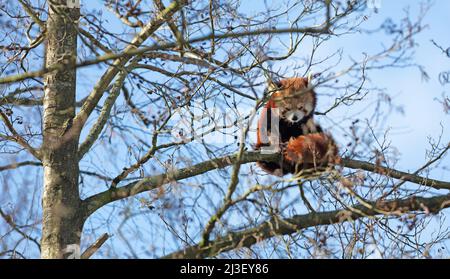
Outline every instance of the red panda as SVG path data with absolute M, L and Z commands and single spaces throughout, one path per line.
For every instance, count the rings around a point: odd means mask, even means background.
M 316 95 L 314 91 L 308 88 L 308 79 L 304 78 L 289 78 L 276 83 L 269 84 L 269 91 L 273 92 L 269 100 L 262 110 L 261 116 L 258 122 L 256 149 L 262 152 L 283 152 L 282 160 L 280 163 L 274 162 L 258 161 L 257 164 L 265 171 L 272 174 L 281 176 L 290 173 L 294 174 L 304 169 L 308 169 L 326 166 L 326 165 L 337 163 L 337 148 L 333 138 L 329 135 L 323 132 L 320 126 L 314 123 L 313 116 L 316 104 Z

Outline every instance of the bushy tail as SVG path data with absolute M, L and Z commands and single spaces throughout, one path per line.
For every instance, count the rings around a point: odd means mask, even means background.
M 282 157 L 282 161 L 278 163 L 274 162 L 258 161 L 257 165 L 266 172 L 273 175 L 281 176 L 289 173 L 296 174 L 303 170 L 322 170 L 327 167 L 339 164 L 341 163 L 341 159 L 338 155 L 338 149 L 331 135 L 324 133 L 312 133 L 310 134 L 302 135 L 295 138 L 291 138 L 282 148 L 283 155 Z M 257 150 L 261 147 L 257 146 Z
M 283 154 L 285 169 L 290 173 L 297 173 L 302 170 L 307 169 L 319 169 L 334 165 L 339 164 L 341 160 L 339 156 L 337 147 L 331 135 L 324 133 L 312 133 L 292 138 L 288 141 L 286 146 L 283 150 L 284 154 Z

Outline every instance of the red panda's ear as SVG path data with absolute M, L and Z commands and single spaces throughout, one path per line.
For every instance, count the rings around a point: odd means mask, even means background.
M 305 86 L 308 87 L 309 83 L 309 78 L 307 77 L 303 77 L 303 81 Z
M 304 82 L 306 87 L 308 87 L 310 82 L 313 77 L 312 73 L 310 71 L 308 75 L 306 76 L 308 77 L 303 77 Z
M 275 91 L 281 88 L 281 82 L 278 81 L 268 80 L 268 90 L 271 92 Z

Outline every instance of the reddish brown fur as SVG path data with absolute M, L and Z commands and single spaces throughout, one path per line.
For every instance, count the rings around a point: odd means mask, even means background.
M 268 122 L 271 108 L 280 108 L 279 138 L 280 148 L 283 148 L 283 157 L 282 161 L 278 163 L 261 161 L 257 162 L 258 166 L 268 173 L 280 176 L 289 173 L 297 173 L 303 169 L 308 169 L 327 166 L 340 163 L 337 147 L 332 137 L 322 132 L 320 126 L 316 125 L 312 118 L 316 103 L 316 97 L 313 90 L 304 91 L 308 86 L 308 80 L 305 78 L 292 78 L 279 81 L 278 88 L 269 85 L 269 90 L 275 91 L 263 109 L 258 124 L 256 150 L 260 149 L 264 146 L 271 146 L 270 135 L 273 131 Z M 284 117 L 285 113 L 294 110 L 302 110 L 307 111 L 302 122 L 290 123 Z M 308 110 L 304 110 L 308 106 Z
M 298 94 L 308 87 L 308 80 L 305 78 L 289 78 L 287 79 L 280 80 L 279 85 L 280 85 L 279 89 L 281 89 L 273 93 L 272 98 L 278 98 L 276 99 L 277 103 L 280 100 L 287 99 L 298 98 L 303 94 Z M 272 86 L 268 89 L 270 90 L 274 90 L 278 89 Z
M 327 166 L 329 164 L 335 164 L 339 162 L 339 158 L 337 154 L 337 147 L 332 137 L 324 133 L 315 133 L 300 136 L 296 138 L 291 138 L 288 143 L 284 151 L 284 159 L 286 163 L 292 166 L 295 170 L 315 168 Z
M 316 104 L 316 96 L 313 90 L 306 90 L 308 86 L 308 80 L 305 78 L 290 78 L 281 80 L 278 84 L 278 89 L 272 82 L 269 86 L 269 91 L 274 91 L 271 97 L 262 110 L 260 120 L 259 118 L 257 129 L 257 139 L 256 148 L 258 149 L 262 146 L 270 145 L 268 136 L 270 135 L 271 131 L 268 127 L 267 119 L 268 115 L 268 110 L 277 108 L 280 109 L 280 125 L 282 129 L 287 125 L 293 129 L 288 129 L 287 131 L 280 130 L 280 132 L 290 132 L 289 130 L 299 130 L 294 124 L 288 124 L 284 117 L 286 112 L 299 109 L 305 112 L 305 119 L 312 117 Z M 292 136 L 297 136 L 299 135 L 293 131 Z M 291 137 L 287 137 L 288 140 Z

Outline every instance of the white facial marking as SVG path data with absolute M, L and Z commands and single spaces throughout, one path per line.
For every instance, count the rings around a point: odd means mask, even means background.
M 296 123 L 300 121 L 305 117 L 305 113 L 303 111 L 297 110 L 290 110 L 292 111 L 288 111 L 285 116 L 286 120 L 287 120 L 292 123 Z
M 307 114 L 310 114 L 311 113 L 313 109 L 313 105 L 311 103 L 307 103 L 306 105 L 305 103 L 305 109 Z

